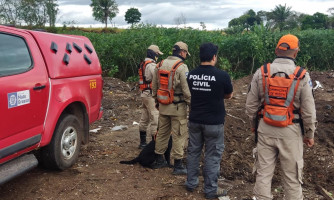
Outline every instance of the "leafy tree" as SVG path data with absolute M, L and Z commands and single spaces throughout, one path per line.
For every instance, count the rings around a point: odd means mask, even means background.
M 141 19 L 141 14 L 137 8 L 130 8 L 130 10 L 129 8 L 125 14 L 125 21 L 127 21 L 127 23 L 132 25 L 132 27 L 134 23 L 138 23 Z
M 257 24 L 260 24 L 262 21 L 261 17 L 257 15 L 254 11 L 254 10 L 251 9 L 249 10 L 241 16 L 239 18 L 235 18 L 230 21 L 228 25 L 230 28 L 233 27 L 243 27 L 243 28 L 248 30 L 252 27 Z
M 66 27 L 74 27 L 75 24 L 78 24 L 78 22 L 74 20 L 70 20 L 66 21 L 64 21 L 62 22 L 63 26 L 63 29 L 66 29 Z
M 119 12 L 117 2 L 116 4 L 115 0 L 92 0 L 92 2 L 90 5 L 93 9 L 93 16 L 95 19 L 95 20 L 100 22 L 105 23 L 105 27 L 107 28 L 108 19 L 111 21 L 116 15 Z
M 187 20 L 184 14 L 182 13 L 181 12 L 180 16 L 174 18 L 174 21 L 177 26 L 182 25 L 180 24 L 184 24 L 184 26 L 186 26 Z
M 303 14 L 298 13 L 294 11 L 292 11 L 291 15 L 288 17 L 285 23 L 284 29 L 287 30 L 295 29 L 299 29 L 301 25 L 301 16 L 302 18 Z
M 15 25 L 19 22 L 20 4 L 21 0 L 0 0 L 0 17 L 3 23 L 6 23 Z
M 37 2 L 35 1 L 26 0 L 22 0 L 20 4 L 21 12 L 19 14 L 19 18 L 25 22 L 26 22 L 28 26 L 32 26 L 37 19 L 37 9 L 36 11 L 37 6 Z
M 303 30 L 308 29 L 324 29 L 328 28 L 328 23 L 329 19 L 328 16 L 322 13 L 317 12 L 311 16 L 309 15 L 304 18 L 302 22 L 302 28 Z
M 260 22 L 260 18 L 258 17 L 257 16 L 255 12 L 251 9 L 246 13 L 247 19 L 246 17 L 247 26 L 251 27 Z
M 46 1 L 44 0 L 21 0 L 20 9 L 19 18 L 24 21 L 27 25 L 32 26 L 44 26 L 48 19 L 46 12 L 47 10 L 46 5 Z
M 310 15 L 302 13 L 299 13 L 297 18 L 296 19 L 297 22 L 299 27 L 301 28 L 302 26 L 302 24 L 305 18 L 309 16 L 310 16 Z
M 49 26 L 52 27 L 56 26 L 55 25 L 56 19 L 56 17 L 59 12 L 57 0 L 45 0 L 46 9 L 48 17 Z
M 313 17 L 310 15 L 306 15 L 302 21 L 302 27 L 301 25 L 302 30 L 311 29 L 312 29 L 313 23 Z
M 318 12 L 313 15 L 315 28 L 317 29 L 321 29 L 324 28 L 324 29 L 328 28 L 328 15 Z
M 287 7 L 286 4 L 284 6 L 280 4 L 276 6 L 274 10 L 273 10 L 267 14 L 268 23 L 269 23 L 274 27 L 272 28 L 277 28 L 281 31 L 282 30 L 287 29 L 286 24 L 286 22 L 293 13 L 293 11 L 291 11 L 291 7 Z
M 200 27 L 201 25 L 202 30 L 206 30 L 206 26 L 204 22 L 200 22 Z
M 334 6 L 333 8 L 329 8 L 327 12 L 329 12 L 333 17 L 334 15 Z
M 243 22 L 240 20 L 240 16 L 239 18 L 233 18 L 230 22 L 229 20 L 228 26 L 229 28 L 239 26 L 243 26 Z
M 329 23 L 328 24 L 329 28 L 334 28 L 334 6 L 333 8 L 329 8 L 328 11 L 331 15 L 329 18 Z
M 30 26 L 45 26 L 45 23 L 48 22 L 54 26 L 57 13 L 58 13 L 58 8 L 57 0 L 0 0 L 0 18 L 3 23 L 15 24 L 23 22 Z
M 266 22 L 267 20 L 267 14 L 268 12 L 261 10 L 257 12 L 257 18 L 258 16 L 261 20 L 261 22 Z

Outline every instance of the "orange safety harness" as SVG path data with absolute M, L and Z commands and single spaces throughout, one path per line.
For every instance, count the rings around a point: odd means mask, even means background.
M 270 76 L 270 62 L 261 67 L 264 96 L 264 101 L 259 112 L 260 117 L 263 117 L 264 122 L 270 125 L 280 127 L 285 127 L 289 125 L 297 122 L 301 123 L 301 119 L 294 119 L 294 114 L 300 114 L 300 111 L 294 108 L 293 104 L 296 93 L 301 79 L 303 79 L 305 75 L 306 71 L 303 67 L 297 66 L 293 74 L 288 75 L 284 72 L 277 72 Z M 284 74 L 283 78 L 282 76 L 276 76 L 279 74 Z
M 171 70 L 172 71 L 166 70 L 161 70 L 160 67 L 162 66 L 163 60 L 157 65 L 158 71 L 158 73 L 159 87 L 157 91 L 157 99 L 159 103 L 167 105 L 173 103 L 175 104 L 185 102 L 182 100 L 175 102 L 174 100 L 174 96 L 182 96 L 182 94 L 176 94 L 174 93 L 173 84 L 174 80 L 175 72 L 179 66 L 183 64 L 183 61 L 176 62 L 173 66 Z
M 154 63 L 154 61 L 150 60 L 146 60 L 148 61 L 144 61 L 140 63 L 138 71 L 139 77 L 139 87 L 141 91 L 150 90 L 151 90 L 152 86 L 152 82 L 150 81 L 151 82 L 146 81 L 145 72 L 147 64 L 152 63 Z

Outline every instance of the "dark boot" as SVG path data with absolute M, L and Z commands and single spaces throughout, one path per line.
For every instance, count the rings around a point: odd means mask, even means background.
M 144 131 L 140 131 L 140 144 L 138 148 L 141 149 L 142 149 L 147 145 L 146 140 L 146 132 Z
M 216 194 L 205 194 L 205 198 L 208 199 L 216 199 L 220 197 L 226 196 L 227 194 L 227 190 L 223 189 L 218 187 L 217 190 Z
M 153 135 L 152 137 L 152 141 L 154 141 L 155 140 Z
M 164 167 L 168 167 L 168 165 L 163 155 L 157 154 L 156 153 L 156 157 L 155 160 L 151 166 L 153 169 L 164 168 Z
M 182 161 L 181 159 L 175 159 L 174 162 L 174 166 L 173 175 L 186 175 L 187 173 L 187 169 L 183 166 Z

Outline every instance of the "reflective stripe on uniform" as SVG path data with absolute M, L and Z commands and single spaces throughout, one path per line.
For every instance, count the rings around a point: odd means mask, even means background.
M 264 81 L 264 96 L 266 104 L 268 104 L 269 106 L 270 102 L 268 90 L 268 77 L 270 74 L 270 65 L 271 64 L 267 63 L 262 66 L 262 72 L 263 80 L 261 81 Z M 269 64 L 269 68 L 268 66 Z
M 275 121 L 285 121 L 286 119 L 286 115 L 281 116 L 283 115 L 273 115 L 266 112 L 265 114 L 265 118 L 266 117 Z
M 164 100 L 168 100 L 168 97 L 166 96 L 157 95 L 157 98 L 160 99 Z
M 266 76 L 264 80 L 265 82 L 265 92 L 264 90 L 266 104 L 270 105 L 268 104 L 270 104 L 268 89 L 267 78 Z
M 294 93 L 297 82 L 297 78 L 296 80 L 295 78 L 291 85 L 288 93 L 287 98 L 285 102 L 284 106 L 288 107 L 293 99 L 295 94 L 296 93 Z
M 173 83 L 172 85 L 173 80 L 175 71 L 174 73 L 173 69 L 170 73 L 168 84 L 168 90 L 171 90 L 172 88 Z

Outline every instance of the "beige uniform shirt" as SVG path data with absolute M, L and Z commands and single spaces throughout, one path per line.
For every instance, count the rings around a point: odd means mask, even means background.
M 190 97 L 191 97 L 187 82 L 187 80 L 186 76 L 189 71 L 187 65 L 183 64 L 179 66 L 175 72 L 174 80 L 173 81 L 173 85 L 174 93 L 179 94 L 184 94 L 180 97 L 178 96 L 174 96 L 174 101 L 179 101 L 181 97 L 186 103 L 173 104 L 166 105 L 160 104 L 159 106 L 159 110 L 160 114 L 174 116 L 181 116 L 186 115 L 187 109 L 187 105 L 190 105 Z M 164 60 L 162 66 L 159 68 L 163 70 L 167 70 L 171 71 L 172 68 L 175 63 L 181 61 L 181 59 L 177 57 L 173 56 L 169 56 L 168 58 Z M 157 91 L 159 87 L 159 82 L 157 72 L 158 74 L 158 70 L 156 67 L 153 77 L 152 90 L 153 98 L 157 99 Z
M 157 64 L 154 62 L 147 64 L 145 70 L 144 74 L 146 78 L 146 82 L 147 80 L 148 82 L 153 80 L 153 74 L 155 73 L 155 69 Z M 141 97 L 152 97 L 152 92 L 150 90 L 146 90 L 142 92 L 141 93 Z M 145 58 L 145 61 L 150 60 L 154 61 L 153 59 L 149 58 Z
M 304 128 L 305 136 L 309 138 L 313 138 L 317 122 L 316 119 L 316 113 L 314 100 L 312 92 L 312 86 L 310 77 L 308 72 L 306 73 L 304 78 L 300 81 L 296 95 L 293 104 L 296 109 L 300 109 L 302 115 L 295 114 L 295 118 L 297 119 L 301 117 L 304 124 Z M 258 110 L 264 100 L 264 95 L 262 81 L 262 75 L 260 67 L 255 73 L 252 80 L 251 84 L 250 89 L 247 95 L 246 106 L 246 112 L 252 124 L 252 127 L 255 127 L 255 119 Z M 264 134 L 269 137 L 280 138 L 296 138 L 301 136 L 301 129 L 299 123 L 292 124 L 286 127 L 277 127 L 266 124 L 262 118 L 259 123 L 258 130 L 258 134 Z M 282 58 L 276 58 L 270 66 L 270 74 L 278 72 L 284 72 L 291 75 L 294 71 L 296 66 L 293 60 Z

